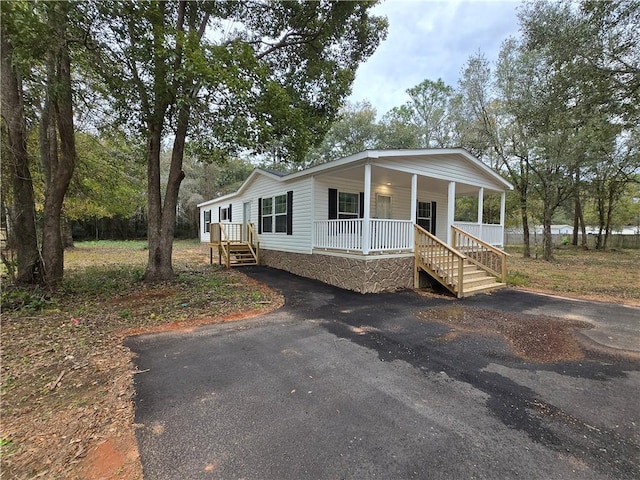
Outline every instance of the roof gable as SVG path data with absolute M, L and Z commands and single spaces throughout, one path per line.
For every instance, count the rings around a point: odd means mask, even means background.
M 480 174 L 492 180 L 507 189 L 512 190 L 513 186 L 497 173 L 466 150 L 461 148 L 453 149 L 407 149 L 385 150 L 367 150 L 339 159 L 312 167 L 298 172 L 288 173 L 262 168 L 255 168 L 249 176 L 243 183 L 236 192 L 209 200 L 197 205 L 200 207 L 232 198 L 243 193 L 259 175 L 278 182 L 286 182 L 296 179 L 337 170 L 346 166 L 351 166 L 377 159 L 390 159 L 406 157 L 418 157 L 426 160 L 430 157 L 452 155 L 457 157 L 468 163 Z

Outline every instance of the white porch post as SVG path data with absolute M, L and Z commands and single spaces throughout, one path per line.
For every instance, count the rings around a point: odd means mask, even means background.
M 417 221 L 417 203 L 418 199 L 417 194 L 417 174 L 412 174 L 411 181 L 411 195 L 410 220 L 415 224 Z M 414 251 L 415 242 L 411 242 L 412 248 L 411 246 L 411 251 Z M 412 235 L 414 235 L 414 227 L 411 228 Z
M 455 208 L 455 197 L 456 185 L 454 181 L 450 181 L 448 185 L 448 197 L 447 224 L 446 241 L 448 245 L 452 246 L 452 230 L 451 228 L 454 222 Z
M 316 236 L 315 209 L 312 207 L 315 203 L 315 176 L 311 176 L 311 197 L 312 201 L 311 218 L 311 239 L 310 252 L 312 253 L 316 245 Z
M 478 194 L 478 206 L 477 219 L 479 231 L 479 238 L 482 239 L 483 212 L 484 187 L 480 187 Z
M 506 192 L 503 191 L 501 194 L 500 215 L 501 237 L 501 246 L 504 246 L 504 235 L 505 221 L 506 199 Z
M 367 163 L 365 166 L 364 177 L 364 200 L 362 234 L 362 248 L 363 254 L 368 254 L 370 249 L 370 215 L 371 181 L 371 164 Z

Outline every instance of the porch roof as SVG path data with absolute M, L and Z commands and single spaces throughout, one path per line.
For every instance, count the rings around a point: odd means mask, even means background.
M 241 194 L 246 190 L 256 176 L 262 175 L 279 182 L 287 182 L 304 177 L 322 174 L 328 174 L 332 172 L 357 167 L 379 159 L 387 159 L 416 158 L 424 159 L 449 156 L 454 156 L 470 164 L 479 174 L 491 179 L 506 190 L 512 190 L 514 186 L 466 150 L 461 148 L 453 149 L 409 149 L 387 150 L 368 150 L 336 160 L 319 165 L 297 172 L 286 174 L 265 169 L 256 168 L 243 183 L 236 192 L 198 204 L 198 208 L 212 203 L 226 200 Z M 393 170 L 400 172 L 411 173 L 413 172 L 399 163 L 393 166 Z M 389 168 L 387 165 L 382 168 Z

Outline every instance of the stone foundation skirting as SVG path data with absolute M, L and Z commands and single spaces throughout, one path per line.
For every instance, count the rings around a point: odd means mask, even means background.
M 262 263 L 268 266 L 290 272 L 297 275 L 318 280 L 342 288 L 362 293 L 376 293 L 413 287 L 413 276 L 414 260 L 413 256 L 404 257 L 384 258 L 367 257 L 359 258 L 320 254 L 303 254 L 261 249 L 260 254 Z

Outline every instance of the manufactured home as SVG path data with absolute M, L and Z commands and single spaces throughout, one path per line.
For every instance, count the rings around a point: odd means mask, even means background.
M 236 192 L 200 203 L 200 240 L 210 246 L 212 255 L 227 266 L 259 263 L 362 293 L 368 293 L 418 287 L 428 279 L 435 279 L 459 297 L 504 286 L 506 271 L 506 255 L 502 250 L 505 210 L 505 192 L 513 187 L 508 182 L 464 149 L 421 149 L 417 150 L 370 150 L 294 173 L 285 173 L 256 168 Z M 456 221 L 460 199 L 470 199 L 475 210 L 467 221 Z M 487 221 L 485 201 L 490 195 L 498 201 L 492 222 Z

